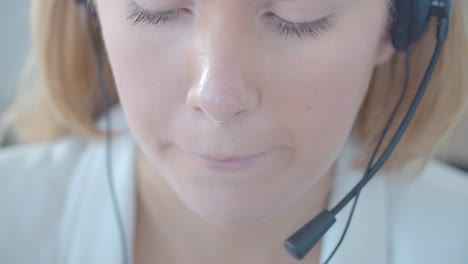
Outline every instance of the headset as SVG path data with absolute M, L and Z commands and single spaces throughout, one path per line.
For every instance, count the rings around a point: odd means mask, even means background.
M 315 217 L 284 241 L 284 247 L 292 257 L 301 261 L 321 239 L 336 221 L 336 216 L 350 201 L 354 200 L 345 228 L 339 241 L 330 255 L 324 263 L 328 263 L 336 252 L 343 240 L 349 227 L 360 193 L 363 188 L 379 170 L 392 153 L 409 125 L 423 97 L 439 59 L 445 42 L 448 38 L 453 8 L 453 0 L 392 0 L 393 8 L 393 17 L 390 32 L 393 46 L 397 52 L 406 53 L 406 77 L 403 89 L 396 106 L 377 144 L 362 178 L 335 207 L 329 210 L 325 210 Z M 429 65 L 419 87 L 405 116 L 380 158 L 374 163 L 376 155 L 385 139 L 406 94 L 410 77 L 410 50 L 413 45 L 420 40 L 428 30 L 430 21 L 434 16 L 437 20 L 437 29 L 436 34 L 437 42 Z M 109 186 L 120 235 L 122 248 L 122 258 L 124 263 L 130 263 L 125 234 L 123 230 L 122 219 L 117 205 L 113 183 L 111 160 L 111 143 L 110 136 L 111 124 L 108 115 L 109 101 L 102 72 L 102 61 L 99 54 L 97 37 L 91 34 L 91 23 L 88 22 L 90 35 L 93 43 L 94 57 L 98 72 L 99 81 L 106 117 L 107 139 L 107 167 Z M 87 11 L 89 21 L 97 15 L 91 4 L 86 0 L 73 0 L 77 3 L 85 7 Z

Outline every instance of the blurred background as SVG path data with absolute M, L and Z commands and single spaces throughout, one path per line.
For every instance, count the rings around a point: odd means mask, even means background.
M 28 25 L 29 21 L 28 17 L 29 13 L 29 0 L 16 0 L 12 1 L 3 1 L 2 8 L 0 8 L 0 33 L 1 37 L 0 50 L 0 81 L 1 85 L 0 90 L 0 112 L 4 111 L 9 103 L 10 103 L 15 94 L 17 79 L 27 55 L 29 44 L 29 38 Z
M 12 101 L 15 96 L 18 78 L 27 56 L 29 45 L 29 17 L 29 0 L 17 0 L 13 1 L 4 1 L 0 13 L 0 35 L 2 36 L 0 46 L 0 82 L 0 114 L 4 111 Z M 467 113 L 452 134 L 447 138 L 438 151 L 438 157 L 460 168 L 468 171 L 468 113 Z

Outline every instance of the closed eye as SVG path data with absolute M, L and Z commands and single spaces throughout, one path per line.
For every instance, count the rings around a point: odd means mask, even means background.
M 315 38 L 313 39 L 318 39 L 327 31 L 333 27 L 333 16 L 328 16 L 316 21 L 295 23 L 284 19 L 271 12 L 267 12 L 265 15 L 269 24 L 273 27 L 278 34 L 287 38 L 288 37 L 294 36 L 301 39 L 305 36 Z M 133 25 L 143 23 L 155 26 L 160 26 L 176 20 L 188 11 L 185 9 L 178 9 L 162 11 L 147 10 L 139 6 L 133 2 L 130 6 L 130 11 L 127 18 Z
M 277 30 L 280 35 L 288 37 L 291 36 L 295 36 L 301 39 L 305 36 L 311 37 L 315 39 L 319 39 L 325 32 L 330 30 L 333 26 L 333 16 L 328 16 L 313 22 L 303 22 L 297 23 L 286 20 L 272 13 L 266 13 L 270 24 Z
M 162 11 L 158 11 L 148 10 L 143 8 L 139 6 L 135 3 L 130 4 L 130 10 L 129 14 L 127 18 L 133 25 L 141 23 L 144 23 L 156 26 L 159 26 L 177 19 L 184 11 L 181 9 L 170 10 Z

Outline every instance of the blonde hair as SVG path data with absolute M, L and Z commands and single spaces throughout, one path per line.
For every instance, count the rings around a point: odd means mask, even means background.
M 19 93 L 15 102 L 2 117 L 3 124 L 12 130 L 18 143 L 28 143 L 54 139 L 67 134 L 73 133 L 88 140 L 100 139 L 104 136 L 95 126 L 96 119 L 103 113 L 98 87 L 96 67 L 92 57 L 92 49 L 87 29 L 84 9 L 71 0 L 32 0 L 31 12 L 32 52 L 23 76 Z M 385 167 L 398 168 L 406 165 L 413 160 L 420 159 L 426 162 L 431 159 L 438 144 L 454 125 L 462 112 L 468 97 L 467 65 L 468 61 L 468 34 L 461 0 L 456 0 L 450 34 L 425 96 L 414 118 L 400 144 Z M 396 54 L 389 62 L 376 68 L 365 100 L 354 125 L 353 131 L 358 140 L 363 164 L 369 156 L 381 134 L 401 92 L 405 76 L 404 55 Z M 426 33 L 422 41 L 415 44 L 412 49 L 411 80 L 403 109 L 407 109 L 419 85 L 421 78 L 427 67 L 435 45 L 435 22 L 432 21 L 431 29 Z M 104 51 L 105 76 L 108 86 L 112 104 L 119 103 L 108 60 Z M 401 111 L 395 122 L 401 121 L 405 111 Z M 97 25 L 94 34 L 99 34 Z

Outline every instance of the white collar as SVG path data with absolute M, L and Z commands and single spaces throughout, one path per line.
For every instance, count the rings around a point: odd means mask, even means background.
M 61 246 L 59 263 L 80 264 L 85 263 L 90 264 L 121 263 L 121 244 L 108 186 L 105 164 L 105 143 L 90 144 L 78 162 L 70 183 L 69 194 L 61 228 L 60 245 Z M 329 264 L 351 264 L 355 263 L 364 264 L 384 264 L 388 263 L 390 247 L 388 228 L 387 190 L 384 177 L 378 176 L 369 182 L 362 192 L 349 230 L 341 246 Z M 127 237 L 127 247 L 132 255 L 136 210 L 134 171 L 135 143 L 131 136 L 127 134 L 113 140 L 113 170 L 118 202 L 124 222 L 124 227 Z M 351 171 L 343 166 L 338 171 L 330 199 L 329 208 L 335 205 L 354 185 L 363 174 L 359 171 Z M 325 260 L 336 245 L 342 233 L 351 207 L 351 203 L 338 214 L 336 223 L 325 236 L 322 247 L 321 263 Z M 125 127 L 124 115 L 120 107 L 114 107 L 111 115 L 115 124 L 121 128 Z M 345 147 L 345 151 L 349 151 L 350 147 Z M 102 125 L 102 119 L 99 124 Z
M 105 163 L 106 154 L 105 141 L 89 144 L 78 161 L 71 177 L 63 219 L 59 234 L 59 246 L 60 246 L 58 263 L 77 264 L 85 263 L 90 264 L 123 263 L 121 257 L 121 243 L 111 198 Z M 123 222 L 127 240 L 127 247 L 131 254 L 133 241 L 136 211 L 135 182 L 133 178 L 134 172 L 135 143 L 129 134 L 123 112 L 120 107 L 114 107 L 110 113 L 113 130 L 123 132 L 124 134 L 112 140 L 112 160 L 114 184 L 120 212 L 123 217 Z M 101 117 L 98 124 L 99 129 L 104 129 L 104 121 Z
M 391 244 L 389 230 L 389 216 L 388 193 L 386 179 L 385 175 L 376 175 L 366 186 L 361 192 L 359 200 L 356 207 L 352 221 L 345 237 L 340 247 L 330 262 L 330 264 L 352 264 L 356 263 L 363 264 L 390 264 Z M 329 209 L 336 205 L 355 185 L 362 178 L 363 172 L 359 170 L 350 170 L 346 163 L 339 169 L 336 176 L 329 203 Z M 338 242 L 343 232 L 350 213 L 353 201 L 351 201 L 337 216 L 337 221 L 327 233 L 324 238 L 321 257 L 321 264 L 325 261 L 333 250 Z M 346 158 L 351 153 L 345 153 L 353 148 L 347 145 L 343 154 Z

